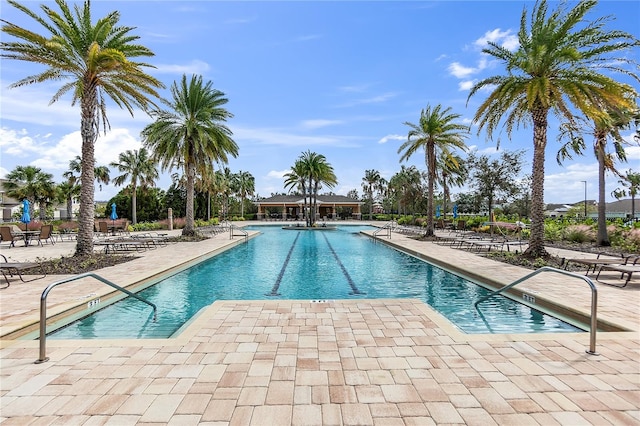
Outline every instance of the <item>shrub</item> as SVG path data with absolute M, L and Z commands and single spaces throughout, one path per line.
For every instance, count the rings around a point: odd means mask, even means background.
M 134 225 L 130 225 L 130 230 L 137 231 L 150 231 L 164 229 L 162 223 L 156 222 L 140 222 Z
M 616 246 L 620 247 L 623 251 L 636 253 L 640 252 L 640 228 L 634 228 L 627 231 L 622 231 L 621 235 L 620 240 L 616 241 Z
M 562 232 L 563 226 L 562 224 L 556 221 L 550 220 L 552 221 L 545 221 L 544 228 L 544 239 L 551 242 L 556 241 L 562 240 L 563 236 Z
M 594 230 L 591 226 L 587 225 L 570 225 L 564 229 L 563 234 L 563 238 L 566 240 L 577 243 L 592 242 L 596 240 L 596 234 Z

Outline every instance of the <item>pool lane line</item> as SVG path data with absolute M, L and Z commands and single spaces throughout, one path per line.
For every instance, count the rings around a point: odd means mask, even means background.
M 334 256 L 347 280 L 352 290 L 353 291 L 349 294 L 356 295 L 366 294 L 367 293 L 360 292 L 342 262 L 330 243 L 326 235 L 323 232 L 323 236 L 331 252 Z
M 282 280 L 283 276 L 291 257 L 293 251 L 297 241 L 300 235 L 300 230 L 296 236 L 287 255 L 280 272 L 274 285 L 270 293 L 264 294 L 267 296 L 279 296 L 278 290 Z

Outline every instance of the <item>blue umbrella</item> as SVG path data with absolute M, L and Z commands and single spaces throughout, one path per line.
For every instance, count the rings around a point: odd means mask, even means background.
M 454 219 L 457 219 L 458 215 L 458 207 L 456 203 L 453 208 L 453 215 Z
M 441 209 L 440 205 L 437 205 L 436 210 L 436 218 L 439 218 L 441 214 L 440 207 Z
M 28 224 L 31 220 L 29 210 L 29 202 L 26 198 L 23 201 L 23 212 L 22 216 L 20 220 L 21 222 L 25 223 L 26 229 L 27 231 L 28 229 Z
M 110 217 L 114 222 L 117 218 L 118 220 L 118 216 L 116 212 L 116 204 L 114 203 L 112 203 L 111 208 L 112 206 L 112 211 Z

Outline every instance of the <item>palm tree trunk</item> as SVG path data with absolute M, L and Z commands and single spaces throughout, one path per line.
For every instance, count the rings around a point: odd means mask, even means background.
M 425 236 L 434 236 L 434 184 L 436 172 L 435 149 L 433 143 L 428 143 L 426 149 L 426 155 L 428 179 L 427 215 L 427 226 Z
M 95 189 L 94 170 L 95 165 L 94 150 L 94 146 L 97 135 L 97 124 L 95 121 L 95 116 L 97 105 L 97 92 L 91 83 L 85 82 L 85 96 L 81 98 L 81 128 L 82 146 L 81 150 L 82 154 L 81 169 L 80 209 L 78 218 L 79 226 L 75 256 L 90 256 L 93 252 L 93 240 L 95 216 L 94 193 Z
M 532 258 L 547 257 L 548 255 L 544 246 L 544 168 L 547 126 L 547 117 L 548 111 L 543 109 L 539 109 L 533 112 L 534 142 L 534 149 L 532 175 L 531 216 L 531 232 L 529 242 L 529 246 L 524 254 Z
M 70 220 L 72 219 L 72 210 L 73 200 L 71 195 L 70 194 L 67 198 L 67 203 L 66 207 L 67 215 L 67 219 Z
M 211 219 L 211 192 L 209 191 L 207 191 L 207 221 L 210 221 Z
M 598 161 L 598 168 L 599 182 L 598 191 L 599 195 L 598 206 L 597 233 L 597 246 L 610 246 L 611 244 L 609 240 L 607 231 L 606 214 L 605 185 L 605 158 L 604 145 L 606 142 L 606 134 L 604 135 L 598 133 L 597 136 L 596 149 Z
M 137 224 L 137 189 L 135 184 L 133 184 L 132 187 L 132 223 L 133 225 Z
M 191 236 L 195 234 L 194 227 L 194 205 L 195 183 L 195 165 L 190 163 L 186 165 L 187 171 L 187 183 L 186 216 L 185 227 L 183 230 L 182 235 L 187 236 Z

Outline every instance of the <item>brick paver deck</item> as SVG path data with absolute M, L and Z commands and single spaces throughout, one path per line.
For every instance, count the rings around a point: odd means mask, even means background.
M 597 356 L 584 353 L 590 343 L 588 333 L 541 335 L 464 335 L 419 300 L 403 299 L 330 301 L 322 304 L 305 301 L 218 301 L 196 318 L 178 338 L 162 340 L 47 341 L 47 363 L 33 364 L 38 357 L 37 341 L 3 340 L 0 352 L 0 419 L 3 425 L 79 424 L 94 425 L 162 424 L 251 425 L 422 425 L 439 424 L 640 425 L 640 287 L 636 278 L 625 290 L 598 284 L 599 318 L 628 327 L 631 331 L 597 334 Z M 100 271 L 106 277 L 132 283 L 230 243 L 226 235 L 199 243 L 182 243 L 145 253 L 145 258 Z M 434 261 L 506 283 L 530 272 L 479 256 L 394 234 L 391 241 Z M 39 295 L 45 286 L 60 276 L 23 284 L 13 281 L 11 287 L 0 292 L 2 333 L 37 320 Z M 584 283 L 562 276 L 549 276 L 524 284 L 528 293 L 589 313 L 590 294 Z M 60 312 L 88 294 L 106 291 L 92 282 L 79 282 L 53 290 L 50 312 Z

